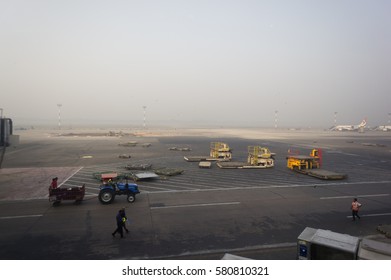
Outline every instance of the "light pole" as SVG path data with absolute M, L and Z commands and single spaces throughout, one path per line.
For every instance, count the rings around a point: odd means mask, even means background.
M 275 129 L 277 129 L 278 123 L 277 125 L 278 121 L 278 110 L 275 110 L 274 114 L 275 112 Z
M 61 130 L 61 110 L 62 104 L 57 104 L 58 110 L 58 129 Z
M 144 106 L 143 107 L 143 125 L 144 131 L 146 128 L 146 108 L 148 107 Z

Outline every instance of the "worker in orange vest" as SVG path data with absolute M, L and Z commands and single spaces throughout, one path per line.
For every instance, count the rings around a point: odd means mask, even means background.
M 351 205 L 352 215 L 352 221 L 355 221 L 355 217 L 358 217 L 356 218 L 360 219 L 360 215 L 359 217 L 358 212 L 361 206 L 361 202 L 360 204 L 357 200 L 357 198 L 354 198 L 354 199 Z

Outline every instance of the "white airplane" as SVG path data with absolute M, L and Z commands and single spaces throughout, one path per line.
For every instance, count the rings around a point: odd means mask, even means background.
M 338 125 L 330 128 L 330 130 L 335 131 L 354 131 L 363 130 L 367 123 L 365 118 L 360 124 L 356 125 Z
M 381 125 L 383 126 L 379 126 L 375 128 L 375 130 L 384 131 L 391 131 L 391 125 Z

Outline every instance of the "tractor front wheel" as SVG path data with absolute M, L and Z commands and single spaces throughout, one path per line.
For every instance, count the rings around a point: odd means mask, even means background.
M 127 200 L 130 204 L 131 203 L 135 202 L 136 198 L 134 194 L 129 194 L 127 198 Z

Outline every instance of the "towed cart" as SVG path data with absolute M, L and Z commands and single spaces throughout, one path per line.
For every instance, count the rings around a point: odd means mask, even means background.
M 69 188 L 63 187 L 53 188 L 49 188 L 49 201 L 53 203 L 53 206 L 61 203 L 61 201 L 66 200 L 73 200 L 77 203 L 82 201 L 84 199 L 85 193 L 85 186 L 83 183 L 83 186 L 79 187 L 67 187 Z

